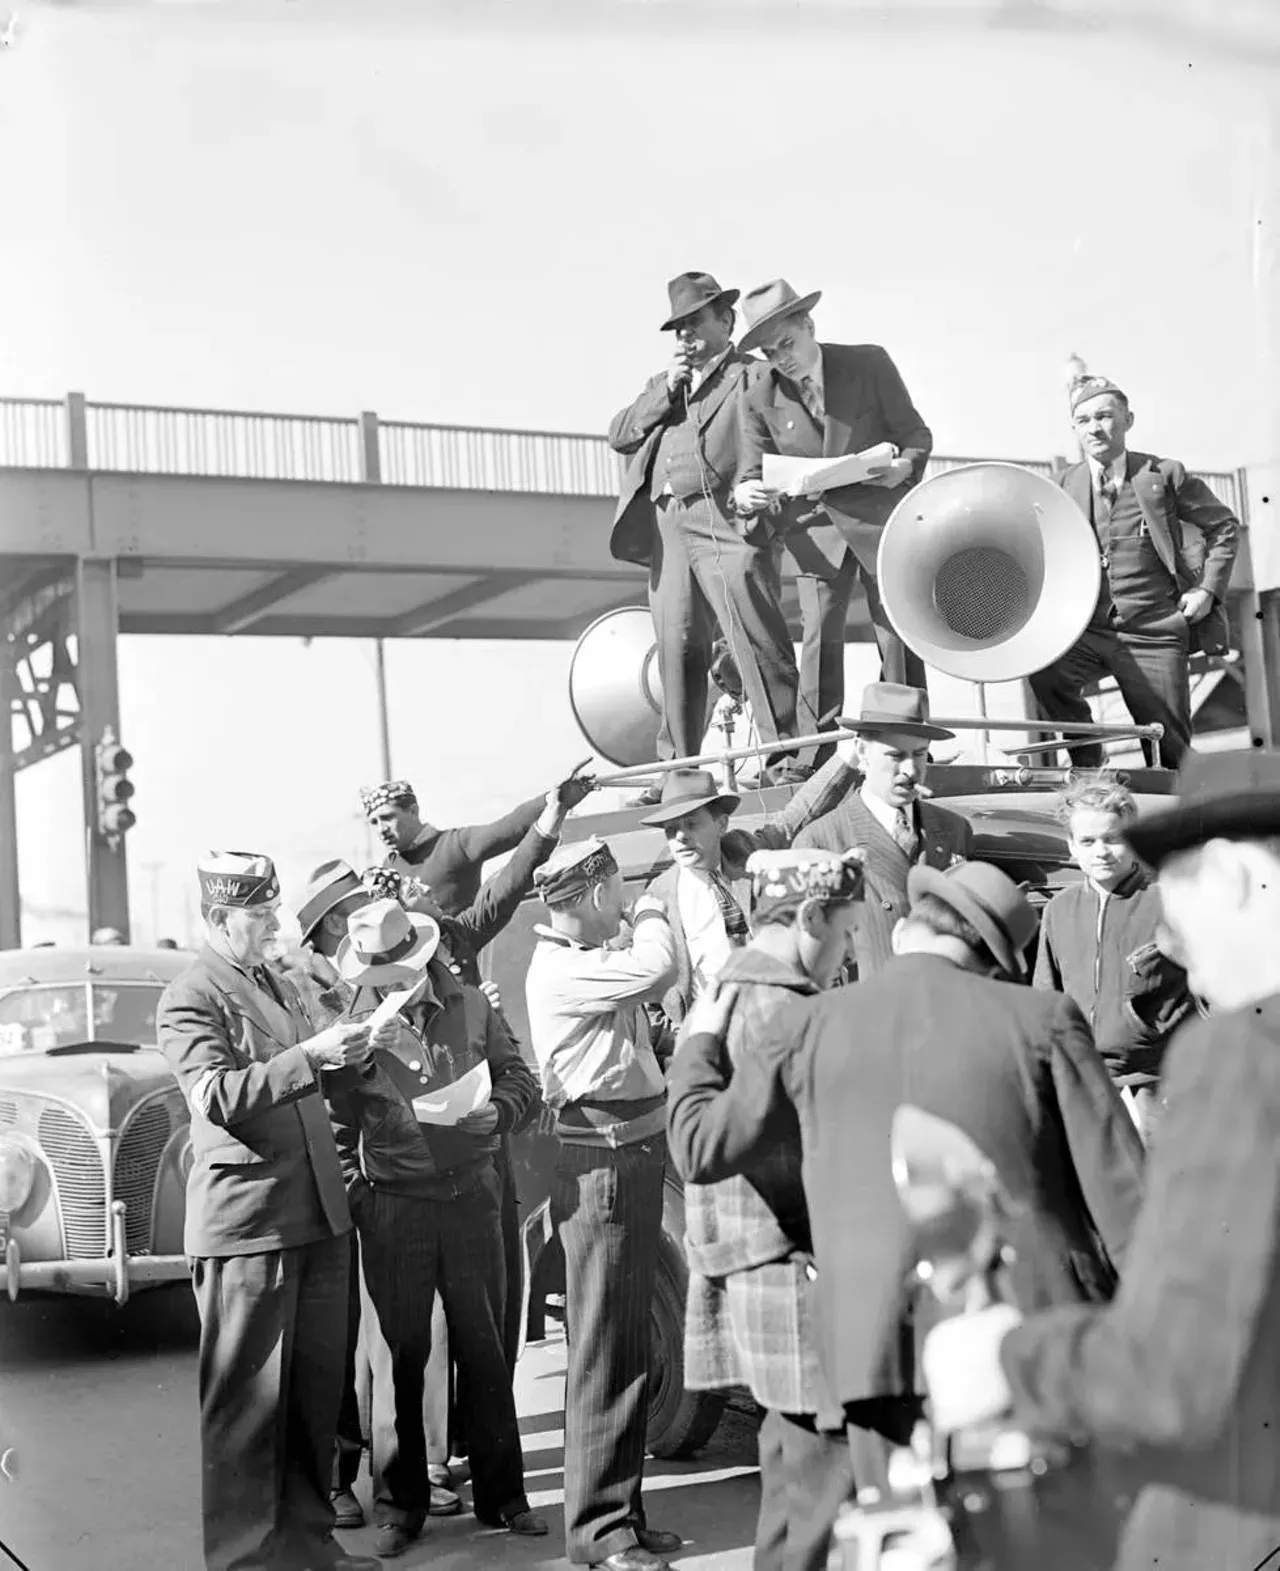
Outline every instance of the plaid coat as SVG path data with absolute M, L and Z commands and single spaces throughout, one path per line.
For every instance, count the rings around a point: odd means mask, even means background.
M 685 1333 L 685 1386 L 692 1390 L 746 1385 L 760 1404 L 775 1411 L 816 1414 L 830 1408 L 823 1392 L 810 1306 L 811 1239 L 802 1178 L 799 1123 L 789 1108 L 767 1150 L 740 1175 L 709 1185 L 685 1183 L 686 1250 L 689 1272 Z M 711 1058 L 722 1084 L 727 1086 L 735 1068 L 754 1043 L 768 1040 L 778 1012 L 797 996 L 816 992 L 814 984 L 802 973 L 749 946 L 732 954 L 721 980 L 742 985 L 724 1044 L 698 1037 L 680 1045 L 668 1077 L 672 1157 L 682 1174 L 689 1168 L 690 1145 L 697 1140 L 697 1116 L 682 1116 L 681 1083 L 692 1071 L 702 1085 Z

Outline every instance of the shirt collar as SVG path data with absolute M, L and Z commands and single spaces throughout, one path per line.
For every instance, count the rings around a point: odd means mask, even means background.
M 915 802 L 911 803 L 904 809 L 900 810 L 869 793 L 864 785 L 858 792 L 863 803 L 876 819 L 879 824 L 891 832 L 898 820 L 899 811 L 905 813 L 908 824 L 915 825 Z
M 1117 486 L 1122 486 L 1127 478 L 1127 451 L 1122 451 L 1120 455 L 1105 467 L 1091 457 L 1087 459 L 1095 489 L 1099 488 L 1105 479 L 1112 479 Z
M 731 343 L 727 348 L 706 363 L 703 367 L 694 370 L 694 391 L 699 390 L 715 373 L 734 350 Z

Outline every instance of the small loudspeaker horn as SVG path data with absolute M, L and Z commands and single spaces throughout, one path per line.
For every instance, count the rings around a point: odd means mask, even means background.
M 978 463 L 944 472 L 921 484 L 899 503 L 885 526 L 878 553 L 878 584 L 885 611 L 899 635 L 930 667 L 973 682 L 1014 681 L 1047 667 L 1077 641 L 1095 611 L 1101 582 L 1100 557 L 1092 527 L 1074 501 L 1048 478 L 1014 464 Z

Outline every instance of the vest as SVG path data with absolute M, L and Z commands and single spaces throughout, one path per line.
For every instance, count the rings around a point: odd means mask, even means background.
M 1137 494 L 1129 479 L 1119 489 L 1108 520 L 1099 521 L 1096 491 L 1091 491 L 1091 516 L 1103 561 L 1103 577 L 1092 625 L 1096 627 L 1123 627 L 1171 613 L 1178 601 L 1176 585 L 1155 549 Z

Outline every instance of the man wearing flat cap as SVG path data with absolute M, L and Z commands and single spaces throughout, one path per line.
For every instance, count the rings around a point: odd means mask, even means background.
M 749 292 L 742 303 L 747 329 L 740 342 L 741 351 L 758 349 L 769 363 L 769 372 L 752 380 L 740 404 L 742 438 L 734 498 L 739 513 L 757 519 L 784 544 L 795 563 L 803 624 L 798 725 L 801 735 L 834 728 L 844 703 L 844 652 L 847 614 L 854 582 L 862 582 L 881 658 L 881 677 L 890 681 L 925 687 L 925 665 L 900 639 L 881 606 L 876 577 L 879 540 L 890 515 L 909 489 L 923 478 L 933 440 L 888 353 L 878 345 L 834 345 L 816 340 L 812 312 L 822 292 L 799 295 L 785 279 L 776 279 Z M 866 482 L 829 490 L 816 498 L 785 499 L 763 483 L 765 454 L 811 458 L 848 456 L 887 443 L 896 451 Z
M 796 845 L 839 852 L 856 845 L 863 849 L 867 890 L 863 920 L 859 925 L 855 949 L 856 975 L 866 979 L 891 959 L 893 930 L 908 908 L 907 874 L 916 864 L 943 869 L 972 856 L 973 834 L 967 819 L 925 799 L 930 743 L 951 738 L 954 734 L 931 723 L 927 691 L 883 681 L 866 686 L 858 715 L 840 718 L 840 728 L 856 731 L 858 739 L 850 758 L 863 777 L 856 791 L 849 791 L 833 811 L 816 819 L 796 835 Z
M 350 1217 L 339 1159 L 324 1100 L 321 1076 L 350 1071 L 368 1056 L 368 1028 L 345 1020 L 315 1033 L 295 987 L 266 965 L 278 930 L 279 884 L 270 858 L 247 853 L 211 853 L 198 867 L 206 943 L 189 968 L 165 988 L 157 1014 L 157 1037 L 189 1105 L 193 1164 L 187 1186 L 185 1240 L 201 1322 L 199 1371 L 203 1485 L 204 1561 L 207 1571 L 268 1567 L 282 1571 L 376 1571 L 377 1560 L 344 1554 L 333 1541 L 334 1513 L 329 1498 L 346 1341 Z
M 1156 871 L 1165 917 L 1194 991 L 1206 999 L 1212 1013 L 1181 1028 L 1166 1060 L 1166 1109 L 1147 1164 L 1146 1191 L 1118 1296 L 1106 1309 L 1064 1309 L 1018 1321 L 1014 1312 L 989 1310 L 938 1328 L 925 1345 L 925 1368 L 936 1418 L 948 1430 L 1013 1408 L 1018 1420 L 1048 1434 L 1075 1434 L 1125 1456 L 1144 1485 L 1126 1525 L 1117 1571 L 1200 1571 L 1200 1567 L 1269 1567 L 1280 1542 L 1280 1431 L 1275 1418 L 1280 1379 L 1280 926 L 1280 757 L 1259 752 L 1191 755 L 1180 778 L 1178 800 L 1137 818 L 1126 834 L 1135 852 Z
M 1165 726 L 1158 757 L 1166 767 L 1178 768 L 1191 744 L 1192 726 L 1188 661 L 1192 652 L 1225 653 L 1230 643 L 1225 603 L 1238 544 L 1239 522 L 1202 481 L 1177 461 L 1126 449 L 1134 417 L 1126 394 L 1107 378 L 1079 375 L 1070 386 L 1071 413 L 1084 458 L 1058 478 L 1093 526 L 1101 559 L 1102 581 L 1093 616 L 1077 644 L 1029 681 L 1045 719 L 1087 723 L 1092 717 L 1083 689 L 1110 674 L 1134 722 Z M 1096 769 L 1104 763 L 1101 743 L 1087 743 L 1069 749 L 1073 764 Z M 1143 743 L 1149 759 L 1156 755 L 1152 744 Z
M 614 417 L 609 429 L 610 446 L 629 459 L 609 546 L 615 559 L 647 566 L 664 710 L 658 748 L 660 759 L 700 754 L 708 720 L 708 686 L 717 626 L 728 642 L 762 743 L 795 736 L 798 674 L 790 635 L 780 605 L 778 561 L 768 529 L 733 515 L 729 496 L 740 463 L 738 401 L 756 363 L 732 347 L 738 290 L 724 290 L 708 273 L 685 273 L 668 285 L 670 313 L 662 328 L 676 338 L 671 365 L 651 378 L 637 399 Z M 803 777 L 792 754 L 778 754 L 772 761 L 775 783 Z M 648 804 L 658 799 L 652 790 L 639 799 Z
M 873 979 L 790 1004 L 759 1052 L 743 1056 L 725 1090 L 710 1074 L 685 1077 L 685 1095 L 704 1094 L 696 1158 L 686 1175 L 699 1182 L 721 1182 L 767 1151 L 777 1120 L 789 1105 L 798 1117 L 804 1152 L 804 1185 L 812 1233 L 824 1376 L 847 1421 L 858 1492 L 887 1489 L 887 1442 L 906 1443 L 921 1409 L 910 1338 L 905 1328 L 914 1243 L 891 1178 L 890 1135 L 895 1109 L 906 1101 L 959 1126 L 991 1158 L 1012 1195 L 1027 1206 L 1014 1274 L 1020 1300 L 1044 1304 L 1104 1301 L 1110 1296 L 1140 1200 L 1143 1148 L 1076 1006 L 1065 997 L 1007 984 L 1026 975 L 1025 951 L 1036 931 L 1036 915 L 1012 881 L 990 864 L 967 862 L 945 871 L 918 865 L 909 873 L 910 911 L 895 929 L 895 958 Z
M 564 1252 L 569 1336 L 565 1402 L 565 1541 L 569 1562 L 621 1571 L 663 1571 L 681 1538 L 648 1526 L 642 1495 L 649 1376 L 650 1318 L 662 1224 L 666 1111 L 664 1078 L 654 1054 L 645 1004 L 658 998 L 675 971 L 675 944 L 661 902 L 643 896 L 633 907 L 629 940 L 621 936 L 627 895 L 609 845 L 594 838 L 561 848 L 534 876 L 549 915 L 549 925 L 540 927 L 526 982 L 529 1029 L 545 1101 L 555 1114 L 560 1153 L 552 1185 L 551 1216 Z
M 710 1185 L 693 1181 L 701 1165 L 701 1130 L 741 1059 L 768 1046 L 787 1000 L 815 995 L 835 981 L 850 950 L 863 886 L 860 858 L 816 850 L 756 850 L 747 861 L 754 937 L 727 959 L 718 988 L 696 1003 L 670 1070 L 668 1124 L 672 1161 L 685 1180 L 685 1249 L 689 1271 L 683 1373 L 688 1390 L 747 1387 L 766 1413 L 759 1437 L 761 1492 L 754 1560 L 755 1571 L 826 1571 L 833 1520 L 854 1486 L 843 1418 L 824 1386 L 811 1301 L 812 1238 L 803 1187 L 800 1130 L 792 1107 L 783 1108 L 768 1145 L 734 1176 Z

